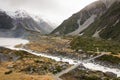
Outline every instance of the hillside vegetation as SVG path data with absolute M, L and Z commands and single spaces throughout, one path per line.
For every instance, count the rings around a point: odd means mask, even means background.
M 99 39 L 95 38 L 81 37 L 77 37 L 73 39 L 70 44 L 72 49 L 78 50 L 81 49 L 85 51 L 96 51 L 97 49 L 97 47 L 100 51 L 111 52 L 114 54 L 120 53 L 120 42 L 109 40 Z

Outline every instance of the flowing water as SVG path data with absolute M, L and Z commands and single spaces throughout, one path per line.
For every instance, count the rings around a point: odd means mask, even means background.
M 43 53 L 39 53 L 31 50 L 28 50 L 20 48 L 14 48 L 15 45 L 20 44 L 25 44 L 29 42 L 28 40 L 17 38 L 0 38 L 0 46 L 12 49 L 21 50 L 23 50 L 31 53 L 32 54 L 39 56 L 41 56 L 53 59 L 57 61 L 68 62 L 70 64 L 77 64 L 75 61 L 75 60 L 67 58 L 62 58 L 61 60 L 61 57 L 54 56 L 52 55 L 48 55 Z M 85 62 L 87 63 L 83 63 L 84 66 L 89 69 L 102 71 L 103 72 L 108 72 L 106 71 L 111 72 L 112 72 L 116 74 L 117 74 L 118 77 L 120 77 L 120 70 L 118 69 L 113 68 L 105 67 L 101 65 L 89 62 Z

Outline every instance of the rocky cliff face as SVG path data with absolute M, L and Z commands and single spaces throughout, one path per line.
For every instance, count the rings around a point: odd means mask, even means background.
M 46 34 L 50 33 L 53 29 L 51 25 L 50 25 L 46 22 L 45 21 L 41 19 L 36 21 L 35 17 L 30 16 L 27 12 L 23 11 L 18 11 L 14 12 L 2 11 L 1 9 L 0 14 L 0 37 L 16 37 L 27 36 L 30 32 L 31 31 L 38 32 L 42 34 Z M 42 22 L 40 21 L 42 20 Z
M 119 26 L 120 10 L 119 11 L 120 7 L 120 1 L 118 0 L 100 0 L 98 1 L 97 1 L 87 6 L 79 12 L 73 15 L 68 19 L 66 20 L 51 33 L 56 34 L 61 34 L 65 35 L 63 34 L 70 35 L 80 35 L 96 37 L 108 39 L 113 38 L 111 39 L 115 38 L 118 39 L 118 37 L 117 37 L 120 33 L 118 30 L 118 27 L 117 28 L 117 30 L 115 29 L 116 27 L 112 27 L 114 28 L 109 27 L 112 26 Z M 111 35 L 111 34 L 115 36 L 114 37 L 112 36 Z M 106 27 L 106 31 L 105 29 Z M 111 30 L 109 29 L 111 28 Z

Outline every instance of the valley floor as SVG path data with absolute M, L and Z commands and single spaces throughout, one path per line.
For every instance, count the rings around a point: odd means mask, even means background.
M 0 80 L 9 80 L 7 79 L 12 80 L 54 80 L 54 78 L 53 74 L 60 72 L 60 71 L 65 69 L 69 67 L 70 65 L 67 63 L 62 62 L 53 60 L 49 58 L 38 56 L 32 54 L 25 51 L 11 50 L 6 48 L 0 47 Z
M 29 36 L 30 42 L 31 43 L 29 43 L 25 46 L 24 47 L 24 48 L 30 49 L 34 51 L 41 52 L 48 54 L 51 54 L 57 56 L 68 57 L 74 59 L 80 59 L 84 57 L 82 56 L 88 56 L 84 59 L 91 57 L 89 56 L 96 55 L 99 53 L 96 54 L 96 52 L 89 52 L 86 54 L 85 55 L 80 52 L 78 52 L 74 50 L 71 49 L 70 43 L 73 39 L 73 37 L 65 37 L 61 36 L 63 37 L 57 36 L 43 36 L 35 35 L 33 36 L 32 34 L 32 38 L 30 37 Z M 119 54 L 115 55 L 117 54 L 113 55 L 115 54 L 111 54 L 111 52 L 104 52 L 106 55 L 100 58 L 95 60 L 96 62 L 94 63 L 99 63 L 104 66 L 107 66 L 112 68 L 116 67 L 114 68 L 119 68 L 119 63 L 120 59 Z M 88 74 L 97 73 L 99 74 L 99 72 L 90 71 L 90 73 Z M 64 76 L 65 78 L 65 75 L 64 75 L 61 77 L 64 78 L 64 80 L 66 80 L 70 78 L 72 76 L 68 76 L 70 77 L 65 79 Z M 100 74 L 103 74 L 101 71 Z M 79 80 L 77 79 L 72 79 L 75 80 Z M 70 73 L 72 73 L 75 71 L 73 70 L 74 71 Z M 102 76 L 98 76 L 101 77 L 102 77 Z M 80 72 L 82 72 L 81 70 Z M 79 73 L 78 75 L 80 75 Z M 104 76 L 106 75 L 102 75 Z M 86 73 L 86 70 L 85 71 Z
M 7 54 L 8 56 L 8 53 L 12 53 L 22 57 L 16 61 L 11 61 L 11 56 L 7 62 L 0 62 L 0 77 L 2 77 L 1 80 L 21 80 L 53 80 L 56 78 L 52 75 L 58 73 L 67 68 L 71 66 L 67 63 L 62 62 L 58 62 L 54 60 L 48 58 L 42 57 L 38 57 L 29 53 L 29 54 L 23 51 L 13 51 L 8 49 L 0 48 L 0 53 L 3 53 L 1 55 Z M 62 57 L 67 58 L 65 57 L 75 60 L 83 59 L 87 59 L 91 57 L 91 56 L 98 55 L 96 52 L 89 52 L 87 53 L 83 51 L 77 52 L 79 51 L 73 50 L 71 48 L 70 43 L 73 39 L 73 37 L 50 36 L 32 35 L 27 38 L 31 41 L 28 44 L 24 45 L 20 44 L 15 46 L 17 47 L 21 47 L 25 49 L 31 50 L 33 52 L 38 52 L 46 54 L 48 54 L 60 57 L 62 61 Z M 109 73 L 105 73 L 98 71 L 88 69 L 83 66 L 82 67 L 78 67 L 77 69 L 70 71 L 72 72 L 67 73 L 60 77 L 64 80 L 84 80 L 82 79 L 87 80 L 120 80 L 120 78 L 117 78 L 115 74 L 113 73 L 107 72 Z M 120 59 L 118 55 L 112 55 L 112 57 L 111 58 L 111 53 L 106 53 L 106 55 L 95 60 L 96 62 L 92 61 L 93 63 L 97 63 L 106 62 L 101 64 L 108 64 L 104 66 L 108 66 L 114 68 L 113 63 L 117 63 L 115 64 L 115 68 L 117 67 L 118 69 L 119 65 L 116 66 L 116 64 L 118 64 Z M 110 77 L 108 76 L 112 76 L 112 78 Z M 117 56 L 117 60 L 116 58 Z M 112 58 L 112 62 L 111 60 Z

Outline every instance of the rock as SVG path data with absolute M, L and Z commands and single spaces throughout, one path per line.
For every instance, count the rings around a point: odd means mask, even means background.
M 12 70 L 8 70 L 10 71 L 5 72 L 5 74 L 11 74 L 12 72 Z
M 57 68 L 55 66 L 51 66 L 48 68 L 50 71 L 53 71 Z
M 117 77 L 117 75 L 111 72 L 105 72 L 105 75 L 109 77 Z
M 81 49 L 78 50 L 79 53 L 84 54 L 86 52 Z
M 68 64 L 64 63 L 59 65 L 62 69 L 66 69 L 67 67 L 67 65 Z
M 86 70 L 85 66 L 81 63 L 81 65 L 77 68 L 80 70 Z
M 42 60 L 35 60 L 35 63 L 44 63 L 44 61 Z
M 7 65 L 7 67 L 5 68 L 9 69 L 15 67 L 12 65 Z

